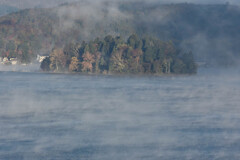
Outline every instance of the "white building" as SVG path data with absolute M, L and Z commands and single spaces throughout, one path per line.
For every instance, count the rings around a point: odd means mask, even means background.
M 50 56 L 43 56 L 37 55 L 37 61 L 40 63 L 46 58 Z
M 16 65 L 18 63 L 17 58 L 10 58 L 10 61 L 12 65 Z
M 10 62 L 8 61 L 10 60 L 6 57 L 4 57 L 2 61 L 4 63 Z

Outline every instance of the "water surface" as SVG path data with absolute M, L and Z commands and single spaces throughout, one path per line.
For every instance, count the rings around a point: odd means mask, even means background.
M 97 76 L 62 74 L 28 73 L 12 72 L 0 72 L 0 159 L 9 160 L 77 160 L 81 159 L 108 160 L 118 160 L 127 159 L 131 160 L 148 159 L 154 160 L 190 159 L 212 160 L 217 159 L 240 159 L 240 70 L 227 70 L 221 71 L 204 69 L 194 76 L 170 76 L 166 77 L 146 76 Z

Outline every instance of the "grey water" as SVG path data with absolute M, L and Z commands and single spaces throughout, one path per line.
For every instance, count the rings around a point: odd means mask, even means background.
M 132 160 L 147 159 L 152 160 L 193 159 L 205 160 L 240 159 L 240 69 L 231 70 L 205 69 L 200 69 L 198 75 L 188 76 L 111 76 L 95 75 L 61 74 L 7 72 L 9 71 L 0 72 L 0 160 L 7 160 L 120 160 L 127 159 Z

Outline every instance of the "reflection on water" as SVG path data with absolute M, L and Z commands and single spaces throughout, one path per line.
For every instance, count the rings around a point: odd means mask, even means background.
M 21 160 L 43 160 L 58 159 L 62 160 L 97 159 L 132 159 L 204 159 L 240 159 L 240 82 L 240 76 L 239 71 L 219 71 L 215 70 L 210 71 L 202 70 L 195 76 L 172 76 L 168 77 L 126 76 L 95 76 L 32 73 L 0 72 L 0 159 Z

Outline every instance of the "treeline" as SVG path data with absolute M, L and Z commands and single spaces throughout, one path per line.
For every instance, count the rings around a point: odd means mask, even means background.
M 81 44 L 77 43 L 72 43 L 65 45 L 63 49 L 59 48 L 54 48 L 50 56 L 43 60 L 41 64 L 41 69 L 44 71 L 48 71 L 59 72 L 66 71 L 75 72 L 98 73 L 150 73 L 161 74 L 165 73 L 167 74 L 171 73 L 178 74 L 191 74 L 196 73 L 197 68 L 195 63 L 191 52 L 185 53 L 175 47 L 172 42 L 165 42 L 155 38 L 149 37 L 140 39 L 135 33 L 128 38 L 126 43 L 120 36 L 114 37 L 110 36 L 106 36 L 102 41 L 98 37 L 93 41 L 86 43 L 84 40 Z
M 17 58 L 20 63 L 22 63 L 27 64 L 31 62 L 36 58 L 36 54 L 33 53 L 37 50 L 33 49 L 38 47 L 36 46 L 39 46 L 39 43 L 34 43 L 34 41 L 24 42 L 13 40 L 5 41 L 0 35 L 0 57 L 5 58 L 3 57 L 12 58 Z

